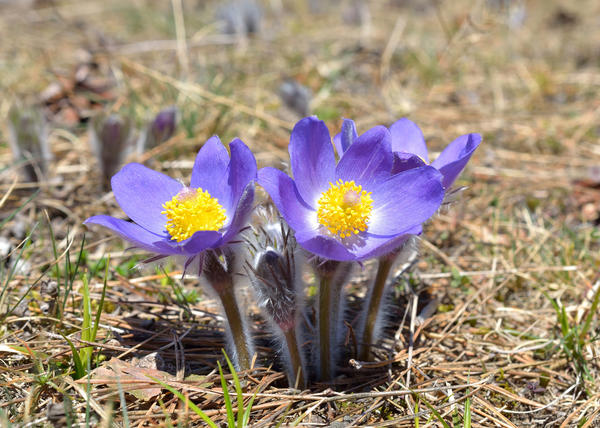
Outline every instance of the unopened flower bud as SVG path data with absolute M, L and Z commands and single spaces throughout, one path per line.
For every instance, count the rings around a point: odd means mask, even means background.
M 262 11 L 258 3 L 252 0 L 244 0 L 242 1 L 235 1 L 222 5 L 217 12 L 217 17 L 221 22 L 222 31 L 227 34 L 244 36 L 256 34 L 260 31 L 262 16 Z
M 308 116 L 310 111 L 310 105 L 312 94 L 310 89 L 294 80 L 289 79 L 282 83 L 279 88 L 279 96 L 286 106 L 301 116 Z
M 128 151 L 131 140 L 132 130 L 131 122 L 127 119 L 115 114 L 107 116 L 98 116 L 93 119 L 89 129 L 90 137 L 90 142 L 99 163 L 103 177 L 103 182 L 106 189 L 110 188 L 110 179 L 118 170 Z
M 51 158 L 50 152 L 48 146 L 48 141 L 46 120 L 43 115 L 39 110 L 31 108 L 21 108 L 14 106 L 9 110 L 8 121 L 9 141 L 14 158 L 17 163 L 23 162 L 25 165 L 23 172 L 25 179 L 29 181 L 40 181 L 48 169 L 48 164 Z
M 268 249 L 257 255 L 254 268 L 254 275 L 252 275 L 252 282 L 257 292 L 259 304 L 270 318 L 284 331 L 288 330 L 295 325 L 296 311 L 296 291 L 294 281 L 295 274 L 291 271 L 290 266 L 284 255 L 272 249 Z
M 174 135 L 177 124 L 177 108 L 173 106 L 164 109 L 158 113 L 154 119 L 148 123 L 138 141 L 138 152 L 141 153 L 154 147 L 170 139 Z

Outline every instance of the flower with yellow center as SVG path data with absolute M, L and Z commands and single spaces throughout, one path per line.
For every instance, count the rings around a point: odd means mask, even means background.
M 170 200 L 163 204 L 164 211 L 160 212 L 166 216 L 168 220 L 165 226 L 171 237 L 178 242 L 188 239 L 197 231 L 216 231 L 222 228 L 226 220 L 225 210 L 219 203 L 217 199 L 211 196 L 209 192 L 200 188 L 184 188 Z
M 344 181 L 340 179 L 335 183 L 330 183 L 329 189 L 323 192 L 317 203 L 317 218 L 319 223 L 326 228 L 333 234 L 341 238 L 345 238 L 363 232 L 367 229 L 372 209 L 373 202 L 370 192 L 366 192 L 360 185 L 356 185 L 354 181 Z
M 258 172 L 258 182 L 268 193 L 284 219 L 293 230 L 296 241 L 306 250 L 325 260 L 346 261 L 361 261 L 381 256 L 397 249 L 410 235 L 420 233 L 423 225 L 438 209 L 444 197 L 441 173 L 431 166 L 423 165 L 418 156 L 413 156 L 421 166 L 394 173 L 395 155 L 392 151 L 390 130 L 380 125 L 358 135 L 352 121 L 346 121 L 339 136 L 332 143 L 330 134 L 324 122 L 315 117 L 308 117 L 297 123 L 292 132 L 289 145 L 291 176 L 274 168 L 264 168 Z M 334 145 L 340 157 L 336 160 Z

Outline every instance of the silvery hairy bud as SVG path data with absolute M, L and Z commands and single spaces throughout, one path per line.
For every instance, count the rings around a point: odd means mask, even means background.
M 262 10 L 256 1 L 249 0 L 243 1 L 235 1 L 222 5 L 217 11 L 217 19 L 221 22 L 222 32 L 226 34 L 246 36 L 259 33 L 261 28 Z
M 263 225 L 254 230 L 253 236 L 249 240 L 248 245 L 250 252 L 254 254 L 253 262 L 247 264 L 247 270 L 259 305 L 266 317 L 272 324 L 277 338 L 282 348 L 282 353 L 290 386 L 303 388 L 306 384 L 307 377 L 304 352 L 300 345 L 303 340 L 298 340 L 298 333 L 299 321 L 304 310 L 302 273 L 301 271 L 303 254 L 296 242 L 291 229 L 280 219 L 276 222 L 272 211 L 258 209 L 259 213 L 263 218 Z
M 40 181 L 46 173 L 51 156 L 48 145 L 48 134 L 46 121 L 41 111 L 33 108 L 21 108 L 13 105 L 9 111 L 8 119 L 9 142 L 15 162 L 24 164 L 23 175 L 26 180 L 33 182 Z
M 273 249 L 268 249 L 258 254 L 254 263 L 254 269 L 252 277 L 252 283 L 257 293 L 260 306 L 278 327 L 285 331 L 294 327 L 296 323 L 296 292 L 294 280 L 295 273 L 293 271 L 293 259 L 289 260 L 289 255 L 285 255 Z
M 303 117 L 309 115 L 310 109 L 310 104 L 312 96 L 310 89 L 294 80 L 289 79 L 282 83 L 279 88 L 279 95 L 281 99 L 287 107 Z

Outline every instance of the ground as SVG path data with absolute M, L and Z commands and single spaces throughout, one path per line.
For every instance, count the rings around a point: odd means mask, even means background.
M 595 1 L 444 1 L 376 0 L 368 2 L 262 1 L 260 31 L 247 38 L 223 33 L 216 16 L 232 5 L 210 1 L 58 1 L 0 2 L 0 117 L 4 119 L 15 102 L 40 106 L 48 119 L 51 160 L 43 182 L 26 182 L 10 151 L 6 120 L 0 128 L 0 237 L 4 248 L 0 279 L 0 409 L 4 425 L 46 426 L 76 423 L 107 426 L 203 425 L 192 407 L 145 375 L 160 379 L 182 393 L 218 424 L 226 424 L 225 399 L 216 362 L 223 364 L 222 320 L 216 305 L 193 279 L 181 280 L 181 266 L 173 261 L 141 269 L 137 264 L 147 256 L 99 228 L 86 228 L 81 222 L 93 214 L 123 215 L 103 179 L 89 144 L 89 118 L 103 110 L 127 115 L 137 127 L 162 108 L 175 104 L 181 113 L 176 135 L 148 152 L 128 156 L 186 182 L 195 153 L 215 133 L 225 142 L 239 136 L 255 152 L 259 166 L 283 166 L 290 130 L 302 114 L 285 106 L 277 91 L 288 78 L 311 90 L 310 113 L 326 121 L 332 132 L 338 132 L 343 117 L 354 118 L 360 131 L 407 116 L 421 126 L 433 153 L 460 135 L 478 131 L 485 139 L 456 185 L 465 189 L 427 224 L 421 237 L 419 262 L 399 280 L 389 300 L 389 325 L 374 362 L 349 361 L 332 384 L 316 383 L 302 392 L 289 389 L 277 363 L 270 330 L 244 289 L 239 296 L 248 301 L 258 353 L 255 371 L 240 374 L 246 408 L 254 395 L 248 425 L 259 426 L 600 426 L 599 344 L 600 322 L 592 300 L 598 287 L 600 199 L 600 5 Z M 365 290 L 359 276 L 348 290 L 351 309 L 359 306 Z M 97 336 L 89 336 L 90 320 L 82 308 L 90 299 L 92 317 L 102 308 Z M 79 377 L 71 344 L 92 356 Z M 373 265 L 366 263 L 361 273 L 366 277 Z

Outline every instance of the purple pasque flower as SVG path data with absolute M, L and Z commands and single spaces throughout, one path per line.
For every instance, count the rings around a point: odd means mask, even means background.
M 137 163 L 128 164 L 112 177 L 111 184 L 117 202 L 133 223 L 106 215 L 99 215 L 86 219 L 85 224 L 98 224 L 111 230 L 135 246 L 157 254 L 158 258 L 174 255 L 186 256 L 185 269 L 196 259 L 200 271 L 202 267 L 202 251 L 210 249 L 217 249 L 229 243 L 246 225 L 253 205 L 254 187 L 257 172 L 256 161 L 248 147 L 238 138 L 229 143 L 231 158 L 217 136 L 212 136 L 198 152 L 193 168 L 190 185 L 186 186 L 179 181 Z
M 449 189 L 465 167 L 474 152 L 481 142 L 482 138 L 480 134 L 474 133 L 463 135 L 451 142 L 433 162 L 429 162 L 428 150 L 422 131 L 415 123 L 406 118 L 402 118 L 391 125 L 389 129 L 391 136 L 391 146 L 394 153 L 394 161 L 393 172 L 397 173 L 429 164 L 439 170 L 443 176 L 442 183 L 445 189 Z M 341 132 L 334 137 L 334 142 L 339 155 L 343 154 L 357 137 L 356 127 L 353 121 L 349 119 L 344 119 Z
M 264 168 L 258 172 L 258 182 L 269 194 L 283 217 L 294 231 L 297 242 L 305 249 L 324 258 L 341 261 L 362 260 L 384 254 L 395 249 L 412 234 L 420 233 L 422 224 L 436 212 L 444 197 L 440 174 L 434 167 L 424 166 L 393 175 L 392 170 L 394 159 L 391 149 L 391 134 L 383 125 L 373 128 L 354 140 L 343 153 L 337 165 L 329 132 L 323 121 L 313 116 L 305 118 L 297 123 L 291 134 L 289 149 L 293 178 L 274 168 Z

